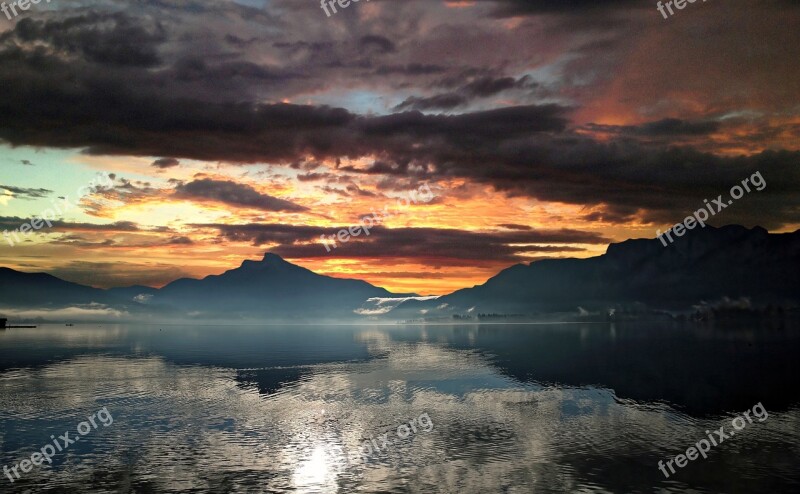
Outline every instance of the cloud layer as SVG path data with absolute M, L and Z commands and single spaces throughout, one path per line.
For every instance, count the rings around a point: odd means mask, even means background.
M 65 4 L 28 12 L 0 32 L 0 139 L 7 148 L 66 149 L 88 162 L 103 163 L 119 176 L 114 190 L 92 194 L 80 204 L 88 217 L 65 218 L 53 231 L 81 237 L 44 237 L 66 248 L 159 246 L 166 257 L 180 247 L 227 246 L 267 249 L 298 259 L 319 259 L 316 239 L 423 182 L 442 185 L 446 196 L 375 230 L 375 236 L 335 250 L 332 259 L 383 257 L 387 252 L 429 263 L 431 257 L 447 256 L 453 266 L 469 259 L 507 263 L 539 254 L 567 255 L 676 222 L 759 170 L 769 186 L 716 216 L 714 221 L 787 230 L 800 226 L 800 63 L 791 48 L 800 44 L 800 33 L 787 27 L 800 21 L 798 3 L 783 0 L 745 1 L 730 5 L 696 4 L 665 22 L 652 5 L 631 1 L 478 0 L 473 2 L 360 2 L 328 19 L 315 3 L 275 0 L 263 9 L 221 0 L 193 3 L 100 1 L 88 6 Z M 56 186 L 4 179 L 2 201 L 45 199 Z M 25 216 L 22 209 L 4 213 L 6 219 Z M 577 232 L 550 238 L 537 232 Z M 124 237 L 115 223 L 134 227 Z M 43 168 L 37 156 L 15 162 L 34 163 Z M 143 238 L 157 231 L 165 238 Z

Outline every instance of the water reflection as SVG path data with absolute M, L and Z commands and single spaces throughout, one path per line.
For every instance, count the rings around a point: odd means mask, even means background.
M 764 492 L 796 489 L 800 482 L 795 466 L 798 455 L 797 337 L 786 333 L 718 332 L 691 329 L 561 325 L 553 326 L 371 327 L 52 327 L 0 334 L 0 462 L 9 466 L 29 456 L 53 434 L 72 429 L 89 414 L 106 405 L 115 422 L 48 466 L 34 470 L 13 485 L 1 479 L 12 492 L 43 489 L 152 492 L 256 490 L 270 492 L 687 492 Z M 740 413 L 761 400 L 771 417 L 744 430 L 741 435 L 667 481 L 656 468 L 657 460 L 679 453 L 704 436 L 703 431 L 728 423 L 727 413 Z M 352 459 L 363 443 L 427 411 L 435 427 L 429 434 L 416 434 L 369 458 Z

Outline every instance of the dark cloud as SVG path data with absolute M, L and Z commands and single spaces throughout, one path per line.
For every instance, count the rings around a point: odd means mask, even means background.
M 173 68 L 173 74 L 176 80 L 186 83 L 213 80 L 230 80 L 241 79 L 253 82 L 259 81 L 264 82 L 278 83 L 285 82 L 291 79 L 305 77 L 300 74 L 287 71 L 277 68 L 244 61 L 226 62 L 220 63 L 212 67 L 208 66 L 205 61 L 197 58 L 186 58 L 176 62 Z
M 508 90 L 530 88 L 535 87 L 528 76 L 517 79 L 510 77 L 503 77 L 497 78 L 489 76 L 475 78 L 454 92 L 440 94 L 429 97 L 419 97 L 413 96 L 408 98 L 394 108 L 395 112 L 410 109 L 423 111 L 434 109 L 447 110 L 466 105 L 477 98 L 486 98 Z M 448 85 L 446 81 L 439 84 Z
M 421 138 L 430 143 L 439 140 L 446 144 L 459 144 L 475 139 L 511 139 L 548 132 L 557 132 L 565 130 L 567 123 L 565 108 L 557 105 L 544 105 L 542 106 L 519 106 L 455 115 L 425 115 L 419 112 L 407 112 L 385 116 L 359 119 L 355 128 L 368 137 L 401 140 L 408 138 Z
M 292 244 L 299 241 L 307 241 L 318 237 L 324 233 L 329 233 L 328 228 L 281 224 L 263 224 L 251 223 L 240 225 L 210 224 L 193 224 L 189 226 L 196 228 L 207 228 L 218 230 L 221 236 L 229 241 L 251 242 L 255 245 L 262 245 L 270 243 Z
M 424 76 L 435 74 L 439 74 L 447 72 L 447 68 L 441 65 L 434 64 L 412 63 L 402 65 L 384 65 L 380 66 L 375 70 L 375 74 L 383 76 L 388 75 Z
M 208 179 L 202 179 L 178 185 L 175 190 L 175 197 L 185 199 L 218 202 L 232 206 L 259 209 L 265 211 L 281 211 L 296 212 L 304 211 L 308 209 L 291 202 L 260 193 L 250 186 L 230 181 L 224 181 Z
M 454 93 L 449 93 L 426 97 L 409 97 L 393 109 L 399 111 L 409 109 L 413 109 L 422 111 L 434 109 L 441 109 L 448 110 L 465 105 L 469 100 L 464 96 Z
M 697 33 L 675 30 L 685 43 L 674 43 L 669 31 L 622 29 L 594 14 L 650 9 L 654 22 L 659 21 L 654 6 L 632 1 L 480 0 L 484 8 L 449 8 L 439 3 L 409 2 L 343 30 L 337 20 L 309 29 L 306 14 L 319 6 L 286 1 L 274 2 L 284 16 L 277 20 L 269 12 L 212 2 L 186 9 L 173 2 L 151 2 L 138 14 L 59 13 L 62 19 L 23 20 L 0 36 L 0 139 L 11 145 L 85 149 L 90 153 L 249 163 L 289 164 L 355 158 L 369 163 L 339 167 L 331 174 L 370 174 L 394 180 L 463 178 L 509 195 L 587 206 L 586 219 L 608 221 L 675 221 L 760 169 L 770 185 L 723 212 L 724 221 L 777 227 L 798 223 L 798 152 L 762 142 L 797 135 L 797 124 L 781 124 L 779 116 L 793 122 L 797 91 L 796 63 L 790 52 L 796 32 L 770 27 L 776 18 L 795 18 L 774 6 L 788 7 L 790 3 L 768 2 L 750 7 L 760 13 L 753 33 L 769 33 L 755 49 L 734 29 L 717 29 L 715 23 Z M 334 87 L 353 95 L 378 94 L 375 100 L 396 103 L 399 95 L 437 93 L 405 101 L 400 108 L 462 110 L 461 114 L 429 115 L 416 111 L 389 114 L 314 104 L 282 104 L 277 101 L 316 101 Z M 569 123 L 595 93 L 601 94 L 600 109 L 623 100 L 634 115 L 651 115 L 652 121 L 637 126 L 573 126 Z M 483 112 L 469 107 L 474 100 L 517 90 L 522 94 L 539 87 L 523 75 L 537 71 L 558 80 L 542 83 L 555 97 L 546 101 L 573 101 L 575 106 L 519 104 Z M 728 124 L 722 116 L 752 108 L 765 112 L 751 133 L 730 139 L 758 149 L 754 153 L 708 152 Z M 581 15 L 521 21 L 512 29 L 480 23 L 478 16 L 488 11 L 522 14 L 572 13 Z M 196 191 L 198 198 L 220 200 L 216 191 Z M 213 29 L 196 29 L 204 23 L 185 21 L 213 20 Z M 120 195 L 135 189 L 120 187 L 110 194 Z M 732 20 L 749 18 L 743 7 Z M 420 22 L 426 9 L 431 9 L 430 22 Z M 592 139 L 591 132 L 607 132 L 608 137 Z M 710 22 L 697 10 L 697 23 Z M 246 202 L 261 201 L 249 191 Z M 739 36 L 728 50 L 728 36 Z M 717 91 L 719 79 L 731 83 Z M 674 106 L 684 100 L 691 111 Z M 224 199 L 240 200 L 237 191 Z M 721 22 L 730 21 L 720 9 Z
M 344 190 L 338 189 L 334 187 L 326 186 L 322 186 L 318 188 L 325 193 L 338 195 L 344 197 L 350 197 L 350 194 Z
M 324 173 L 320 173 L 308 172 L 310 173 L 300 174 L 296 178 L 302 182 L 306 182 L 317 181 L 332 178 L 333 174 Z
M 495 14 L 499 16 L 507 16 L 549 14 L 583 14 L 587 12 L 645 8 L 644 2 L 637 0 L 480 0 L 481 3 L 486 3 L 495 7 Z
M 41 231 L 44 233 L 55 232 L 134 232 L 143 231 L 135 223 L 127 221 L 123 221 L 107 224 L 102 224 L 75 222 L 71 222 L 60 220 L 50 220 L 52 227 L 45 226 Z M 21 224 L 30 222 L 32 218 L 27 218 L 0 216 L 0 229 L 5 230 L 7 229 L 12 230 L 19 228 Z
M 185 99 L 144 97 L 117 86 L 66 90 L 57 80 L 41 79 L 40 94 L 15 73 L 7 71 L 0 73 L 7 83 L 0 97 L 0 136 L 13 144 L 59 147 L 88 147 L 89 152 L 146 156 L 158 155 L 205 160 L 293 163 L 306 158 L 378 157 L 368 168 L 341 167 L 339 171 L 429 178 L 462 177 L 490 185 L 505 193 L 604 209 L 609 217 L 639 217 L 646 221 L 670 221 L 706 198 L 713 197 L 760 168 L 767 178 L 776 176 L 795 189 L 778 192 L 775 187 L 751 197 L 752 209 L 730 209 L 727 220 L 733 222 L 753 221 L 756 213 L 771 209 L 769 224 L 761 219 L 762 226 L 776 227 L 797 221 L 797 152 L 770 152 L 744 157 L 722 157 L 688 148 L 645 146 L 635 140 L 636 135 L 643 137 L 710 132 L 716 128 L 714 123 L 664 120 L 628 129 L 634 136 L 601 142 L 568 130 L 568 109 L 557 105 L 528 105 L 450 115 L 426 115 L 417 111 L 378 116 L 362 116 L 340 108 L 289 104 L 199 103 Z M 268 210 L 299 210 L 297 206 L 265 201 Z M 209 189 L 194 193 L 195 198 L 222 198 Z M 260 204 L 252 190 L 247 204 Z M 237 201 L 239 190 L 227 197 Z
M 174 236 L 167 240 L 167 245 L 193 245 L 194 243 L 189 237 L 185 236 Z
M 35 199 L 44 198 L 53 193 L 52 190 L 41 188 L 24 188 L 0 184 L 0 188 L 12 193 L 15 197 L 28 200 Z
M 145 85 L 125 84 L 122 76 L 85 70 L 54 55 L 8 46 L 0 50 L 0 65 L 14 66 L 15 70 L 0 71 L 0 81 L 4 89 L 0 98 L 0 137 L 12 144 L 71 148 L 84 146 L 90 153 L 183 158 L 253 162 L 293 162 L 307 155 L 322 158 L 345 156 L 361 157 L 381 149 L 404 149 L 412 138 L 444 138 L 464 140 L 468 132 L 520 135 L 565 128 L 566 122 L 562 109 L 554 105 L 517 107 L 446 117 L 407 113 L 382 117 L 359 116 L 344 109 L 308 105 L 211 102 L 187 99 L 181 89 L 167 95 L 154 92 L 158 81 L 147 81 Z M 64 79 L 74 81 L 69 86 L 61 83 Z M 364 141 L 381 137 L 373 143 Z M 213 77 L 206 84 L 215 84 Z
M 151 166 L 161 169 L 165 169 L 178 166 L 180 165 L 180 161 L 174 158 L 161 158 L 154 161 Z
M 359 38 L 359 43 L 362 49 L 375 50 L 379 53 L 389 53 L 395 51 L 395 46 L 392 41 L 385 37 L 377 35 L 366 35 Z
M 584 16 L 604 12 L 617 12 L 626 13 L 632 10 L 651 9 L 655 12 L 655 4 L 634 0 L 477 0 L 478 2 L 493 6 L 495 15 L 502 16 L 534 15 L 545 14 L 571 14 Z M 798 3 L 794 0 L 765 0 L 765 2 L 780 6 L 782 8 L 797 7 Z
M 110 238 L 103 240 L 91 240 L 79 235 L 70 234 L 64 235 L 50 242 L 51 244 L 64 245 L 85 249 L 136 249 L 177 246 L 187 246 L 194 245 L 194 242 L 189 238 L 185 236 L 175 236 L 165 239 L 161 238 L 149 239 L 131 239 L 127 238 L 121 241 Z
M 143 27 L 138 20 L 133 19 L 123 13 L 105 13 L 91 12 L 63 20 L 40 21 L 30 18 L 21 19 L 13 30 L 0 37 L 0 42 L 7 42 L 13 40 L 24 43 L 31 43 L 42 41 L 49 43 L 57 50 L 71 54 L 78 54 L 95 63 L 114 66 L 153 67 L 161 63 L 156 47 L 165 40 L 164 28 L 158 23 L 153 23 L 150 30 Z
M 398 228 L 388 229 L 378 225 L 372 229 L 369 236 L 363 234 L 327 252 L 319 236 L 324 235 L 328 238 L 346 227 L 332 227 L 328 228 L 274 224 L 252 224 L 236 225 L 214 224 L 195 224 L 194 228 L 209 228 L 217 230 L 222 237 L 230 241 L 249 242 L 256 246 L 275 244 L 270 251 L 289 258 L 333 257 L 358 258 L 397 258 L 483 260 L 518 262 L 524 258 L 526 253 L 549 252 L 572 252 L 584 250 L 573 245 L 558 246 L 550 245 L 554 243 L 573 244 L 606 244 L 609 239 L 597 233 L 568 229 L 520 231 L 474 232 L 450 229 L 422 228 Z
M 486 77 L 477 79 L 467 84 L 462 88 L 464 92 L 473 96 L 488 97 L 510 89 L 528 87 L 529 83 L 529 77 L 525 76 L 517 80 L 510 77 L 496 78 Z
M 711 221 L 715 224 L 738 223 L 775 228 L 800 221 L 797 208 L 798 198 L 796 191 L 800 185 L 800 152 L 784 151 L 768 151 L 750 156 L 724 157 L 687 148 L 667 147 L 658 149 L 624 141 L 599 142 L 583 137 L 563 135 L 556 138 L 524 140 L 514 139 L 480 143 L 477 139 L 459 149 L 439 150 L 437 176 L 468 176 L 475 181 L 488 184 L 511 195 L 524 195 L 547 201 L 560 202 L 602 208 L 607 217 L 636 218 L 644 221 L 669 222 L 701 207 L 703 200 L 727 194 L 730 188 L 759 170 L 768 184 L 765 190 L 748 194 L 747 199 L 735 208 L 729 208 Z M 770 177 L 780 177 L 773 187 Z
M 714 133 L 720 130 L 721 126 L 721 122 L 708 120 L 702 121 L 689 121 L 673 118 L 669 118 L 633 126 L 619 126 L 590 124 L 585 127 L 590 130 L 615 134 L 633 136 L 658 137 L 697 136 L 703 136 Z
M 379 195 L 372 192 L 362 189 L 355 184 L 350 184 L 346 186 L 346 189 L 351 195 L 363 197 L 376 197 Z
M 354 166 L 341 166 L 337 169 L 344 171 L 348 171 L 379 175 L 396 175 L 400 176 L 408 174 L 408 163 L 392 163 L 378 160 L 375 161 L 366 168 L 358 168 Z
M 636 219 L 635 212 L 631 210 L 628 214 L 624 213 L 614 213 L 616 212 L 605 210 L 607 211 L 597 211 L 582 216 L 583 220 L 594 222 L 602 222 L 622 224 Z
M 259 41 L 260 38 L 254 37 L 247 39 L 243 39 L 235 35 L 231 34 L 226 34 L 224 38 L 226 42 L 230 43 L 238 48 L 244 48 L 249 46 Z
M 641 125 L 635 130 L 642 135 L 666 136 L 687 135 L 706 135 L 717 131 L 720 126 L 719 122 L 710 121 L 692 122 L 673 118 L 669 118 Z

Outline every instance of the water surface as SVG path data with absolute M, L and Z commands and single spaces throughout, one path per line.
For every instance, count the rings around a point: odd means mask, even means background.
M 776 328 L 742 329 L 606 324 L 562 324 L 552 325 L 358 326 L 51 326 L 0 332 L 0 465 L 14 466 L 51 441 L 105 406 L 114 418 L 111 426 L 101 426 L 14 483 L 0 477 L 3 492 L 446 492 L 451 493 L 608 492 L 796 492 L 800 491 L 798 419 L 800 415 L 800 338 L 793 332 Z M 770 417 L 753 423 L 668 479 L 657 469 L 657 461 L 675 456 L 760 402 Z M 396 430 L 424 414 L 429 417 L 432 429 L 413 432 L 401 439 Z M 358 451 L 385 432 L 392 443 L 364 457 Z

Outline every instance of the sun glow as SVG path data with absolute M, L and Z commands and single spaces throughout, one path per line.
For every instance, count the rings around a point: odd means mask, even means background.
M 294 472 L 293 479 L 294 486 L 304 492 L 308 492 L 313 489 L 324 489 L 324 491 L 336 491 L 336 479 L 337 473 L 336 468 L 337 462 L 335 457 L 328 451 L 324 445 L 316 445 L 310 453 L 297 463 L 297 467 Z

